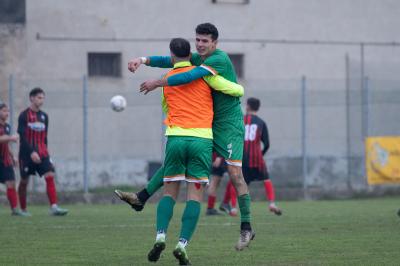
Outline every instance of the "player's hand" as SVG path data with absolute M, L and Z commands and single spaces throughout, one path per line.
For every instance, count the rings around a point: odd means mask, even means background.
M 133 73 L 139 68 L 142 63 L 142 61 L 140 57 L 138 58 L 134 58 L 134 59 L 129 61 L 128 64 L 128 70 L 132 72 Z
M 215 168 L 221 167 L 220 166 L 222 162 L 222 158 L 220 157 L 216 157 L 216 158 L 213 163 L 212 166 Z
M 157 88 L 162 86 L 166 86 L 167 85 L 167 81 L 164 79 L 160 79 L 162 80 L 148 80 L 144 82 L 140 85 L 140 92 L 144 92 L 145 95 L 151 91 L 155 90 Z
M 17 143 L 19 140 L 19 135 L 17 134 L 13 134 L 15 135 L 11 135 L 9 139 L 10 139 L 11 142 L 13 142 Z
M 41 160 L 39 154 L 36 152 L 32 152 L 31 154 L 31 158 L 33 162 L 37 164 L 41 163 Z

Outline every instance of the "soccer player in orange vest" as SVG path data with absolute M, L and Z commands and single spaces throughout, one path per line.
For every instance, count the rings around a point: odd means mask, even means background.
M 160 257 L 161 252 L 165 249 L 165 240 L 170 221 L 173 215 L 173 211 L 182 181 L 187 183 L 187 197 L 186 206 L 182 218 L 182 225 L 179 240 L 173 252 L 174 256 L 178 259 L 180 265 L 190 265 L 186 248 L 195 230 L 200 214 L 201 204 L 204 187 L 208 182 L 212 157 L 213 141 L 212 125 L 214 113 L 210 84 L 213 88 L 227 91 L 231 87 L 236 88 L 239 93 L 244 91 L 242 87 L 219 76 L 210 76 L 203 79 L 198 79 L 182 86 L 163 86 L 163 109 L 167 116 L 165 120 L 167 141 L 165 154 L 163 175 L 164 187 L 164 195 L 158 204 L 157 213 L 157 230 L 156 241 L 148 256 L 149 261 L 157 261 Z M 180 73 L 184 73 L 196 68 L 190 64 L 190 44 L 187 40 L 180 38 L 171 39 L 170 48 L 173 68 L 164 78 Z M 237 92 L 232 90 L 233 95 Z
M 240 235 L 235 247 L 236 250 L 242 250 L 250 245 L 250 241 L 255 238 L 255 233 L 252 229 L 251 224 L 251 200 L 248 189 L 242 173 L 242 159 L 243 153 L 244 131 L 243 115 L 240 104 L 240 98 L 227 95 L 218 91 L 213 91 L 214 113 L 213 125 L 214 141 L 213 149 L 226 160 L 229 176 L 238 194 L 238 201 L 241 222 L 240 227 Z M 200 78 L 212 75 L 220 75 L 230 81 L 237 82 L 236 74 L 232 63 L 227 53 L 217 48 L 219 34 L 217 29 L 212 23 L 201 23 L 196 28 L 196 37 L 195 41 L 197 53 L 194 53 L 191 58 L 192 63 L 197 66 L 188 72 L 175 74 L 166 79 L 152 80 L 147 81 L 141 84 L 141 91 L 146 94 L 160 86 L 169 85 L 176 86 L 186 84 Z M 162 176 L 163 168 L 160 168 L 152 177 L 146 188 L 137 193 L 127 193 L 121 194 L 120 198 L 129 204 L 134 209 L 138 212 L 142 210 L 147 200 L 163 185 L 162 180 Z M 138 57 L 129 62 L 128 69 L 133 73 L 143 64 L 154 67 L 171 68 L 172 64 L 171 57 L 166 56 Z

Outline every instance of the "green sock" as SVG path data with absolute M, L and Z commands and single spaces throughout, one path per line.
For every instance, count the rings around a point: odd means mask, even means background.
M 164 168 L 164 166 L 157 170 L 157 171 L 152 177 L 147 185 L 146 189 L 150 196 L 154 194 L 157 190 L 163 186 Z
M 200 202 L 192 200 L 190 200 L 186 202 L 186 206 L 182 217 L 182 225 L 181 229 L 180 238 L 182 238 L 188 241 L 190 240 L 196 228 L 197 223 L 199 219 L 201 208 Z
M 238 203 L 240 211 L 241 218 L 241 222 L 246 222 L 250 223 L 251 219 L 250 205 L 251 203 L 250 195 L 248 194 L 244 194 L 239 196 L 238 197 Z
M 173 209 L 175 204 L 175 200 L 172 197 L 168 196 L 164 196 L 159 202 L 157 209 L 157 232 L 160 231 L 164 231 L 166 234 L 169 224 L 169 223 L 173 215 Z

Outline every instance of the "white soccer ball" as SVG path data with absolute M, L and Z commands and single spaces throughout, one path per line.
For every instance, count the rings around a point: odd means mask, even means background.
M 125 97 L 124 97 L 120 95 L 116 95 L 111 98 L 111 102 L 110 100 L 112 110 L 117 111 L 115 112 L 120 112 L 124 110 L 125 109 L 127 105 L 127 101 L 126 101 Z

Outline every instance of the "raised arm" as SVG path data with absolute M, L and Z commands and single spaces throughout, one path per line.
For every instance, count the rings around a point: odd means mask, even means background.
M 128 70 L 134 73 L 140 66 L 140 65 L 144 64 L 148 66 L 154 67 L 165 68 L 172 68 L 173 66 L 170 56 L 150 56 L 148 57 L 138 57 L 133 59 L 128 62 Z

